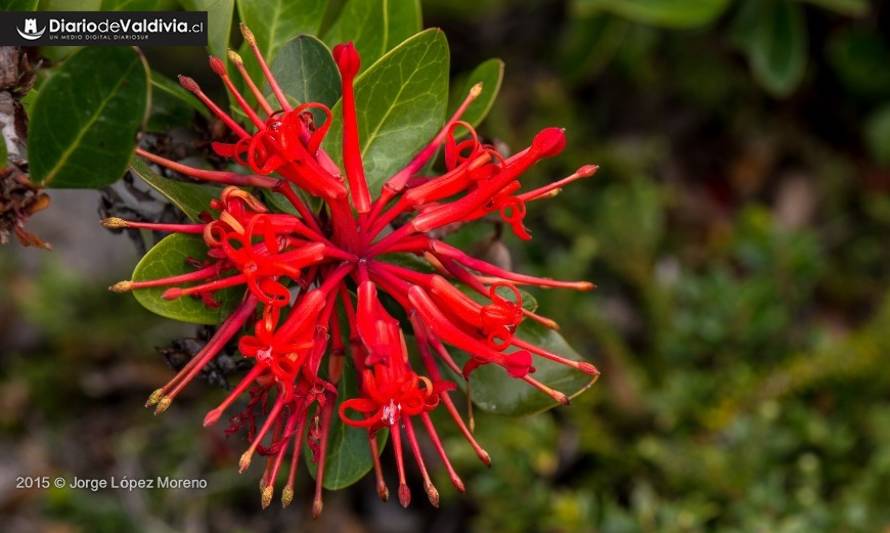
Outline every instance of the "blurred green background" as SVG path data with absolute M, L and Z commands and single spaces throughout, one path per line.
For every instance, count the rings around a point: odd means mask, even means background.
M 419 496 L 409 510 L 377 501 L 372 478 L 328 497 L 319 521 L 309 520 L 310 489 L 304 476 L 291 509 L 260 511 L 255 478 L 235 473 L 240 444 L 199 426 L 204 413 L 222 394 L 213 383 L 198 383 L 161 418 L 141 408 L 145 396 L 172 374 L 158 348 L 196 329 L 151 315 L 131 298 L 107 293 L 107 284 L 127 277 L 140 252 L 124 237 L 98 227 L 99 192 L 52 191 L 53 207 L 34 217 L 28 228 L 55 246 L 53 253 L 7 245 L 0 249 L 0 514 L 4 531 L 267 531 L 668 531 L 890 531 L 890 97 L 890 10 L 885 2 L 850 0 L 519 1 L 493 0 L 424 0 L 424 25 L 443 27 L 451 45 L 453 72 L 466 72 L 489 56 L 503 57 L 507 66 L 500 97 L 479 133 L 513 148 L 522 147 L 541 126 L 564 125 L 570 142 L 565 154 L 528 174 L 529 185 L 555 179 L 590 161 L 601 165 L 600 173 L 531 208 L 526 221 L 535 238 L 527 244 L 484 224 L 460 238 L 486 253 L 508 254 L 519 271 L 597 282 L 596 292 L 536 291 L 543 312 L 559 321 L 566 339 L 604 371 L 599 383 L 569 406 L 520 420 L 475 413 L 475 432 L 494 458 L 492 469 L 482 467 L 458 434 L 448 432 L 446 444 L 467 484 L 467 495 L 456 494 L 442 471 L 435 471 L 443 508 L 435 511 Z M 150 477 L 158 475 L 207 478 L 209 489 L 196 491 L 140 491 L 16 490 L 15 476 Z M 151 66 L 173 75 L 188 59 L 172 50 L 149 50 Z

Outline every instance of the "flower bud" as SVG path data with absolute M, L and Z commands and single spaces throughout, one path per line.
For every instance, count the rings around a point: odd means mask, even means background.
M 352 78 L 357 74 L 360 68 L 360 57 L 353 43 L 347 42 L 335 46 L 333 50 L 333 55 L 334 59 L 337 64 L 343 78 Z

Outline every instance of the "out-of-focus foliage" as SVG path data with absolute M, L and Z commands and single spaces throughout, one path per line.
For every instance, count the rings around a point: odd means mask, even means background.
M 502 57 L 506 66 L 500 96 L 479 133 L 515 149 L 543 125 L 565 125 L 571 143 L 561 159 L 543 166 L 531 177 L 541 184 L 594 160 L 602 170 L 545 204 L 528 206 L 534 241 L 520 247 L 492 226 L 452 236 L 492 259 L 512 262 L 525 272 L 598 282 L 594 295 L 537 290 L 541 310 L 556 319 L 579 353 L 595 354 L 604 377 L 569 407 L 518 420 L 475 411 L 475 432 L 494 459 L 493 469 L 484 468 L 456 431 L 442 436 L 469 488 L 465 496 L 454 491 L 441 468 L 433 474 L 443 502 L 438 513 L 420 504 L 406 511 L 376 501 L 371 479 L 331 499 L 317 528 L 383 531 L 766 531 L 884 531 L 890 524 L 890 246 L 890 11 L 884 3 L 860 0 L 643 2 L 582 1 L 433 0 L 422 3 L 426 25 L 445 29 L 455 72 L 469 72 L 488 57 Z M 2 255 L 0 324 L 27 325 L 13 342 L 0 338 L 3 370 L 0 391 L 3 450 L 17 462 L 14 470 L 101 476 L 177 473 L 209 479 L 209 491 L 135 493 L 64 491 L 14 493 L 19 509 L 6 523 L 63 524 L 89 530 L 163 526 L 265 530 L 305 523 L 307 508 L 258 513 L 254 482 L 231 476 L 232 444 L 194 428 L 205 406 L 226 393 L 197 391 L 159 420 L 135 408 L 169 371 L 151 348 L 163 323 L 134 304 L 72 278 L 59 266 L 24 275 Z M 646 6 L 682 6 L 700 5 L 697 13 L 641 16 Z M 745 11 L 756 8 L 785 13 L 745 27 Z M 297 496 L 310 490 L 304 478 Z

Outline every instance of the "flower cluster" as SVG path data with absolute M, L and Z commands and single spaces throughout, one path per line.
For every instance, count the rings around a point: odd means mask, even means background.
M 192 168 L 140 149 L 140 157 L 195 179 L 227 185 L 198 224 L 158 224 L 106 219 L 104 225 L 200 235 L 208 248 L 207 257 L 187 273 L 163 279 L 120 282 L 111 288 L 117 292 L 165 286 L 164 298 L 196 297 L 213 307 L 217 290 L 240 286 L 247 288 L 241 302 L 202 350 L 169 382 L 151 395 L 147 403 L 161 413 L 223 348 L 246 327 L 250 331 L 236 340 L 240 353 L 255 363 L 227 398 L 205 416 L 204 426 L 215 424 L 239 397 L 248 396 L 247 409 L 232 418 L 231 432 L 245 427 L 251 443 L 239 461 L 242 473 L 257 453 L 267 458 L 261 485 L 263 507 L 269 505 L 286 455 L 291 455 L 281 502 L 291 503 L 300 452 L 305 442 L 313 451 L 318 466 L 313 515 L 321 513 L 325 458 L 334 410 L 346 425 L 366 429 L 380 496 L 385 500 L 389 494 L 381 471 L 376 433 L 387 428 L 391 437 L 399 483 L 398 496 L 404 506 L 411 500 L 403 460 L 406 443 L 423 480 L 425 491 L 434 506 L 439 500 L 418 445 L 415 423 L 421 423 L 456 488 L 465 489 L 450 462 L 429 414 L 442 405 L 483 462 L 491 460 L 465 423 L 450 396 L 456 385 L 442 376 L 440 363 L 466 378 L 480 365 L 494 365 L 564 404 L 568 397 L 534 378 L 534 358 L 545 358 L 593 376 L 599 373 L 590 363 L 568 359 L 522 340 L 515 333 L 522 320 L 532 320 L 555 329 L 556 323 L 524 307 L 518 285 L 591 290 L 589 282 L 567 282 L 518 274 L 473 257 L 435 237 L 436 229 L 493 215 L 500 216 L 522 240 L 530 237 L 522 222 L 528 202 L 551 196 L 571 181 L 594 174 L 596 167 L 589 164 L 565 179 L 522 193 L 519 177 L 539 160 L 559 154 L 565 143 L 564 130 L 548 127 L 537 134 L 529 147 L 507 158 L 482 141 L 460 117 L 482 89 L 476 85 L 439 133 L 406 167 L 385 181 L 379 195 L 372 197 L 363 169 L 353 83 L 361 61 L 352 43 L 338 45 L 333 52 L 342 77 L 343 174 L 320 146 L 332 121 L 331 110 L 319 103 L 291 105 L 271 73 L 248 28 L 241 27 L 280 109 L 275 110 L 246 72 L 241 58 L 232 51 L 229 56 L 258 105 L 255 111 L 230 78 L 221 59 L 211 57 L 210 63 L 254 128 L 251 133 L 207 97 L 193 80 L 181 76 L 181 85 L 196 95 L 232 131 L 234 142 L 212 144 L 216 153 L 251 169 L 252 174 Z M 338 399 L 337 388 L 347 356 L 358 373 L 360 396 Z M 298 215 L 272 212 L 252 192 L 259 188 L 283 194 Z M 425 176 L 420 172 L 441 148 L 446 170 L 439 176 Z M 409 360 L 406 331 L 409 327 L 419 355 L 420 369 Z M 401 253 L 421 258 L 425 268 L 409 268 L 406 261 L 393 261 Z M 395 302 L 405 312 L 401 321 L 388 312 L 383 300 Z M 296 188 L 323 201 L 320 209 L 311 209 Z M 470 356 L 461 368 L 450 354 L 455 348 Z M 327 120 L 316 125 L 311 110 L 321 110 Z

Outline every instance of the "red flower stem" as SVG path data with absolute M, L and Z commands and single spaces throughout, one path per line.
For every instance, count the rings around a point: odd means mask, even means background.
M 561 151 L 565 141 L 564 131 L 554 128 L 547 128 L 537 134 L 529 148 L 508 161 L 495 176 L 478 185 L 474 190 L 458 200 L 422 212 L 409 223 L 415 230 L 424 233 L 449 224 L 467 219 L 472 216 L 519 177 L 524 172 L 542 158 L 555 155 Z
M 240 25 L 240 29 L 245 41 L 251 49 L 267 81 L 282 109 L 286 111 L 290 111 L 291 107 L 285 95 L 271 71 L 261 51 L 258 46 L 254 35 L 243 21 Z
M 429 238 L 424 235 L 416 235 L 404 238 L 397 244 L 388 247 L 385 253 L 418 253 L 428 250 L 429 246 Z
M 267 484 L 263 491 L 262 502 L 265 509 L 270 504 L 274 489 L 274 484 L 277 478 L 285 456 L 289 448 L 290 441 L 298 419 L 298 413 L 295 411 L 289 415 L 283 434 L 284 441 L 281 445 L 279 450 L 276 455 L 274 465 L 271 470 L 267 479 Z
M 274 148 L 279 151 L 281 157 L 290 162 L 277 169 L 279 173 L 298 184 L 312 194 L 327 199 L 335 199 L 346 198 L 348 191 L 337 174 L 331 172 L 322 165 L 316 154 L 310 154 L 307 147 L 303 143 L 309 140 L 291 143 L 288 147 L 290 151 L 286 151 L 277 143 Z M 300 121 L 300 127 L 305 127 L 304 123 Z
M 425 205 L 431 202 L 442 200 L 460 193 L 473 183 L 479 181 L 473 173 L 491 161 L 492 153 L 487 150 L 471 160 L 467 160 L 443 175 L 429 179 L 411 188 L 404 193 L 404 199 L 413 207 Z
M 371 272 L 373 273 L 372 280 L 395 299 L 400 305 L 407 309 L 411 307 L 406 295 L 408 290 L 412 285 L 392 275 L 384 270 L 377 268 L 378 264 L 371 264 Z
M 459 328 L 447 318 L 423 289 L 415 285 L 409 291 L 408 296 L 412 305 L 418 312 L 435 335 L 448 344 L 454 346 L 471 354 L 476 358 L 488 363 L 500 363 L 504 361 L 504 354 L 492 349 L 488 345 L 469 335 Z
M 364 359 L 362 356 L 363 346 L 357 330 L 356 311 L 353 305 L 351 297 L 345 285 L 341 284 L 338 292 L 343 306 L 349 329 L 350 353 L 356 372 L 360 375 L 364 368 Z
M 542 278 L 514 273 L 500 268 L 490 263 L 472 257 L 460 250 L 441 241 L 433 240 L 431 246 L 434 255 L 441 258 L 450 258 L 469 268 L 490 276 L 494 276 L 500 280 L 507 280 L 515 283 L 545 287 L 552 287 L 567 288 L 584 291 L 590 290 L 595 287 L 592 283 L 584 281 L 561 281 L 548 278 Z M 488 280 L 493 282 L 499 280 Z M 479 279 L 484 282 L 487 280 Z
M 303 223 L 300 219 L 289 214 L 271 214 L 266 216 L 262 221 L 280 231 L 286 231 L 298 233 L 304 237 L 310 242 L 320 242 L 332 248 L 339 248 L 328 239 L 316 230 L 309 227 Z
M 401 505 L 406 508 L 410 504 L 411 496 L 410 490 L 407 485 L 404 466 L 402 445 L 401 434 L 398 421 L 389 426 L 390 434 L 392 440 L 398 475 L 399 486 L 398 491 L 399 500 Z
M 354 265 L 350 263 L 343 263 L 327 275 L 324 282 L 320 285 L 319 289 L 325 294 L 329 294 L 336 289 L 345 276 L 349 274 L 354 268 Z
M 270 505 L 272 497 L 274 494 L 274 458 L 266 453 L 271 453 L 271 449 L 279 442 L 284 431 L 283 412 L 277 419 L 273 435 L 270 446 L 263 455 L 267 455 L 263 474 L 260 479 L 261 505 L 262 509 L 266 509 Z M 276 457 L 279 454 L 275 453 Z
M 307 225 L 319 235 L 321 231 L 318 221 L 315 216 L 298 195 L 291 187 L 289 183 L 285 181 L 281 181 L 275 190 L 285 196 L 286 198 L 297 211 Z
M 246 471 L 250 464 L 252 457 L 260 443 L 277 419 L 285 404 L 283 395 L 279 394 L 267 416 L 266 420 L 255 436 L 248 449 L 242 455 L 239 461 L 239 473 Z
M 172 285 L 201 280 L 217 275 L 222 269 L 222 264 L 219 263 L 187 273 L 158 279 L 139 281 L 121 281 L 108 288 L 114 292 L 124 292 L 132 290 Z
M 244 65 L 242 57 L 238 53 L 233 50 L 228 50 L 228 59 L 233 63 L 254 97 L 267 116 L 272 115 L 273 113 L 273 109 L 263 95 L 252 78 L 247 71 Z
M 419 285 L 425 288 L 430 288 L 432 281 L 432 275 L 419 272 L 390 263 L 375 261 L 373 264 L 377 269 L 386 271 L 392 274 L 394 278 L 409 282 L 410 284 Z
M 352 42 L 335 46 L 333 53 L 341 75 L 341 109 L 343 124 L 342 150 L 343 162 L 347 177 L 354 207 L 359 214 L 364 214 L 370 211 L 370 196 L 363 166 L 362 153 L 359 136 L 354 87 L 354 79 L 360 67 L 360 59 Z
M 220 351 L 242 327 L 246 321 L 253 313 L 257 305 L 257 298 L 252 295 L 248 294 L 243 302 L 235 310 L 219 327 L 214 335 L 207 343 L 177 375 L 161 389 L 152 394 L 147 406 L 157 402 L 156 414 L 164 412 L 173 400 L 198 374 L 208 362 L 218 355 Z
M 472 433 L 466 425 L 457 410 L 447 391 L 440 392 L 440 398 L 452 418 L 481 461 L 487 466 L 491 466 L 491 460 L 490 456 L 478 443 Z
M 437 508 L 439 507 L 439 494 L 431 480 L 425 464 L 423 458 L 414 430 L 411 417 L 407 416 L 404 419 L 404 425 L 409 443 L 414 457 L 423 480 L 424 488 L 427 494 L 429 500 L 432 505 Z
M 555 401 L 563 405 L 568 405 L 570 399 L 564 394 L 555 390 L 548 386 L 533 378 L 529 375 L 526 375 L 521 378 L 522 379 L 540 391 L 548 395 Z
M 378 495 L 383 502 L 388 501 L 389 495 L 389 490 L 386 484 L 383 474 L 379 456 L 380 452 L 375 434 L 368 433 L 368 437 L 369 447 L 372 459 L 375 474 L 377 491 Z
M 320 445 L 318 459 L 318 463 L 316 468 L 315 491 L 312 510 L 313 518 L 318 518 L 322 512 L 323 506 L 323 502 L 322 495 L 326 463 L 328 443 L 334 404 L 336 403 L 336 393 L 328 393 L 324 406 L 321 410 L 321 424 Z
M 247 280 L 247 276 L 243 274 L 240 274 L 191 287 L 183 288 L 175 287 L 168 289 L 162 294 L 162 299 L 171 300 L 184 296 L 205 292 L 213 292 L 218 290 L 235 286 L 245 283 Z
M 210 182 L 243 187 L 257 187 L 270 189 L 275 188 L 279 185 L 280 179 L 257 175 L 244 175 L 234 172 L 199 169 L 170 160 L 137 147 L 135 150 L 135 154 L 166 168 L 196 179 Z
M 293 308 L 286 321 L 279 327 L 274 336 L 276 342 L 293 338 L 303 328 L 310 324 L 316 324 L 319 314 L 323 309 L 328 295 L 335 290 L 340 282 L 349 272 L 352 268 L 351 263 L 344 263 L 334 269 L 328 276 L 319 288 L 311 290 L 303 295 L 297 304 Z
M 451 481 L 455 488 L 460 492 L 465 492 L 465 488 L 464 484 L 452 465 L 449 459 L 439 436 L 428 414 L 424 412 L 420 415 L 428 435 L 445 467 Z
M 246 115 L 254 124 L 260 130 L 265 128 L 265 123 L 256 113 L 245 99 L 241 93 L 234 85 L 226 70 L 224 63 L 220 58 L 211 55 L 209 59 L 209 63 L 212 70 L 220 77 L 229 93 L 234 97 L 239 106 Z
M 243 128 L 229 115 L 214 102 L 201 90 L 199 85 L 190 77 L 180 75 L 178 78 L 181 85 L 187 90 L 191 92 L 215 115 L 233 132 L 241 138 L 249 138 L 250 134 Z
M 381 216 L 377 216 L 389 200 L 377 204 L 371 216 L 371 235 L 376 236 L 383 228 L 400 214 L 410 208 L 415 208 L 432 200 L 445 198 L 456 194 L 465 188 L 468 183 L 468 174 L 488 162 L 491 158 L 490 154 L 486 152 L 439 177 L 428 181 L 405 192 L 393 207 Z M 381 196 L 385 193 L 387 189 L 382 189 Z M 393 198 L 396 193 L 392 193 Z
M 266 370 L 266 366 L 255 363 L 251 369 L 241 380 L 238 384 L 219 405 L 206 414 L 203 423 L 203 427 L 208 427 L 216 423 L 225 411 L 251 386 L 258 376 Z
M 485 285 L 481 282 L 479 278 L 468 271 L 461 265 L 455 261 L 447 258 L 442 258 L 441 263 L 447 270 L 450 273 L 460 281 L 466 284 L 475 291 L 483 296 L 488 297 L 489 293 Z M 533 320 L 550 329 L 559 330 L 558 324 L 551 319 L 540 315 L 524 307 L 521 308 L 523 315 Z
M 529 351 L 539 356 L 569 367 L 576 369 L 586 374 L 594 376 L 598 376 L 600 373 L 594 365 L 585 361 L 571 360 L 553 353 L 513 336 L 511 343 L 515 346 Z
M 335 384 L 339 382 L 342 376 L 345 353 L 345 347 L 342 336 L 343 334 L 339 319 L 330 320 L 331 334 L 330 344 L 331 343 L 330 357 L 328 361 L 328 375 L 331 382 Z M 333 291 L 329 296 L 329 306 L 332 307 L 336 306 L 336 301 L 340 291 Z
M 411 207 L 410 202 L 402 195 L 394 206 L 380 216 L 376 213 L 372 212 L 368 218 L 370 229 L 367 233 L 372 237 L 377 235 L 391 222 L 399 215 Z
M 417 345 L 421 354 L 421 358 L 428 373 L 436 383 L 441 381 L 442 377 L 438 366 L 429 350 L 430 346 L 435 347 L 443 361 L 456 375 L 462 375 L 462 371 L 439 340 L 432 334 L 422 320 L 418 319 L 417 313 L 413 311 L 409 313 L 409 318 L 415 331 L 417 339 Z
M 539 188 L 538 188 L 516 196 L 518 199 L 525 202 L 533 201 L 557 192 L 567 185 L 579 179 L 589 177 L 594 175 L 598 169 L 598 165 L 585 165 L 580 168 L 574 173 L 567 177 Z
M 531 276 L 519 274 L 514 274 L 509 277 L 491 276 L 477 276 L 482 283 L 491 284 L 510 282 L 517 285 L 534 286 L 542 288 L 565 288 L 584 292 L 592 290 L 596 287 L 593 283 L 581 281 L 565 281 L 555 280 L 548 278 L 539 278 Z
M 368 254 L 376 256 L 388 252 L 390 248 L 396 245 L 406 238 L 409 237 L 418 232 L 410 223 L 399 228 L 380 240 L 373 244 L 368 249 Z
M 287 481 L 282 493 L 282 506 L 287 507 L 291 503 L 293 498 L 296 475 L 301 460 L 302 448 L 306 418 L 305 413 L 306 407 L 304 403 L 297 408 L 296 413 L 298 420 L 295 433 L 293 437 L 294 441 Z
M 409 178 L 421 170 L 440 148 L 453 124 L 459 121 L 461 117 L 468 107 L 482 92 L 482 83 L 478 83 L 469 90 L 467 95 L 455 112 L 429 144 L 425 147 L 402 169 L 385 182 L 380 195 L 375 203 L 375 212 L 379 212 L 395 195 L 403 190 Z
M 547 317 L 538 314 L 530 310 L 523 307 L 522 310 L 522 314 L 545 327 L 549 329 L 556 330 L 560 330 L 558 323 L 551 319 Z
M 333 200 L 327 202 L 331 212 L 331 219 L 334 229 L 334 240 L 342 243 L 347 250 L 356 251 L 360 248 L 359 237 L 356 221 L 348 204 L 345 201 Z
M 205 224 L 182 224 L 152 223 L 126 220 L 116 217 L 110 217 L 102 220 L 102 225 L 107 228 L 118 229 L 124 228 L 131 229 L 143 229 L 162 232 L 170 232 L 188 234 L 203 234 Z

